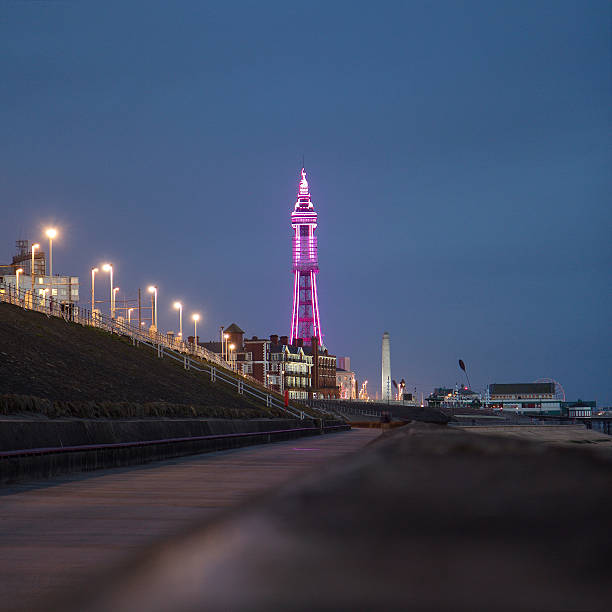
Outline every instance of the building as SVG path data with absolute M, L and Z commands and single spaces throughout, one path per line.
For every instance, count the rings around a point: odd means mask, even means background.
M 290 399 L 328 398 L 340 398 L 340 391 L 336 378 L 336 356 L 330 355 L 327 349 L 319 344 L 316 337 L 312 337 L 310 345 L 306 345 L 300 337 L 291 344 L 288 336 L 270 335 L 268 339 L 255 336 L 243 339 L 245 333 L 237 324 L 233 323 L 223 331 L 225 347 L 234 345 L 234 350 L 230 352 L 232 364 L 238 372 L 250 376 L 265 385 L 282 393 L 287 391 Z M 221 356 L 225 350 L 221 342 L 198 342 L 200 346 Z M 188 341 L 193 343 L 193 337 L 189 336 Z
M 20 240 L 16 242 L 18 252 L 12 259 L 12 263 L 0 266 L 0 282 L 3 291 L 15 291 L 19 288 L 26 302 L 32 302 L 32 293 L 34 297 L 34 305 L 46 298 L 62 304 L 76 304 L 79 300 L 79 278 L 74 276 L 55 275 L 51 277 L 47 273 L 46 256 L 44 252 L 34 251 L 34 277 L 31 273 L 32 267 L 32 253 L 27 240 Z
M 479 394 L 470 389 L 466 386 L 461 386 L 457 385 L 453 388 L 447 388 L 443 387 L 437 388 L 430 394 L 426 401 L 429 407 L 458 406 L 480 406 L 481 398 Z
M 340 399 L 357 399 L 357 382 L 355 374 L 351 369 L 350 357 L 337 357 L 336 362 L 336 385 L 339 389 L 339 395 Z
M 270 362 L 268 367 L 267 382 L 269 387 L 281 393 L 287 392 L 289 399 L 307 400 L 312 396 L 312 382 L 313 356 L 306 351 L 303 345 L 275 344 L 276 335 L 271 337 L 270 352 Z
M 522 414 L 537 414 L 556 415 L 561 414 L 561 400 L 557 397 L 555 382 L 537 382 L 533 383 L 503 383 L 489 384 L 486 403 L 492 408 Z
M 579 399 L 579 400 L 572 402 L 562 402 L 562 412 L 571 418 L 582 417 L 592 417 L 594 412 L 596 412 L 596 401 L 584 401 Z
M 311 201 L 308 183 L 304 167 L 302 167 L 297 199 L 291 217 L 291 223 L 293 231 L 293 260 L 292 265 L 293 277 L 293 301 L 291 323 L 290 346 L 299 338 L 306 345 L 310 345 L 312 337 L 316 337 L 320 346 L 323 341 L 323 336 L 320 322 L 316 278 L 319 270 L 317 240 L 315 233 L 317 226 L 317 214 Z

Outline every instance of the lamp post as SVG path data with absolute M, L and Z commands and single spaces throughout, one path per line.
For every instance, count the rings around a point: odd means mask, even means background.
M 182 303 L 178 301 L 174 303 L 174 308 L 179 310 L 179 337 L 182 341 L 182 316 L 183 308 Z
M 50 228 L 45 231 L 46 235 L 49 239 L 49 257 L 50 267 L 49 276 L 52 277 L 53 275 L 53 266 L 52 251 L 52 247 L 53 239 L 57 236 L 57 232 L 55 228 Z
M 200 319 L 200 315 L 198 314 L 194 314 L 193 313 L 192 318 L 194 322 L 194 347 L 197 348 L 197 343 L 198 345 L 197 338 L 197 323 Z
M 112 315 L 113 320 L 115 317 L 116 309 L 115 304 L 116 306 L 116 294 L 119 290 L 119 287 L 115 287 L 113 288 L 112 301 L 112 306 L 113 310 Z
M 114 305 L 113 270 L 113 265 L 107 263 L 102 266 L 103 270 L 110 273 L 110 307 L 111 319 L 115 318 L 114 317 Z
M 129 308 L 127 313 L 128 315 L 128 327 L 132 326 L 131 325 L 131 315 L 134 308 Z
M 35 276 L 34 271 L 35 253 L 36 249 L 40 249 L 40 244 L 36 243 L 32 245 L 31 250 L 32 254 L 31 269 L 31 283 L 32 299 L 33 299 L 35 287 Z
M 235 346 L 233 343 L 229 345 L 229 355 L 228 360 L 230 361 L 231 369 L 234 369 L 234 354 Z
M 23 269 L 22 268 L 18 268 L 16 271 L 16 285 L 17 297 L 19 294 L 19 275 L 23 273 Z
M 228 346 L 229 334 L 225 333 L 223 336 L 224 340 L 225 352 L 225 360 L 229 362 Z M 223 350 L 223 344 L 222 346 L 222 352 Z
M 93 316 L 95 305 L 95 274 L 100 270 L 96 267 L 95 267 L 91 269 L 91 308 L 92 318 Z
M 153 294 L 153 301 L 154 299 L 153 306 L 153 327 L 154 325 L 156 332 L 157 330 L 157 304 L 158 290 L 157 286 L 149 286 L 148 291 Z

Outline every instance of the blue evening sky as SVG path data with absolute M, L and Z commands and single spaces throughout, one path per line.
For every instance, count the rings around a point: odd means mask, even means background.
M 5 1 L 0 4 L 0 203 L 0 260 L 9 261 L 17 238 L 42 240 L 42 229 L 51 222 L 61 230 L 54 249 L 54 270 L 79 275 L 87 304 L 90 266 L 112 260 L 121 295 L 134 297 L 138 287 L 159 284 L 161 327 L 177 329 L 174 299 L 203 314 L 201 338 L 217 338 L 219 325 L 237 322 L 249 335 L 288 334 L 292 295 L 290 217 L 304 153 L 315 207 L 319 211 L 320 305 L 325 342 L 333 353 L 350 356 L 358 377 L 380 393 L 380 346 L 383 330 L 391 332 L 392 376 L 427 394 L 433 387 L 462 381 L 456 359 L 464 358 L 474 387 L 552 377 L 563 383 L 568 396 L 612 404 L 610 117 L 611 113 L 611 5 L 607 0 L 379 2 L 147 2 Z M 101 276 L 99 298 L 109 282 Z

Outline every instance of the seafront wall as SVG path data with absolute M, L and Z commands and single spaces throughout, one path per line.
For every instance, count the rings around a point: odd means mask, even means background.
M 5 484 L 25 480 L 48 478 L 61 474 L 140 464 L 182 456 L 322 434 L 348 430 L 350 426 L 340 421 L 328 421 L 276 419 L 218 420 L 211 419 L 103 420 L 85 419 L 45 420 L 5 419 L 0 422 L 0 483 Z

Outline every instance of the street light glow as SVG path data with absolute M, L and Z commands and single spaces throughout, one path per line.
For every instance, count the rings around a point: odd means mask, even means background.
M 149 292 L 151 293 L 156 292 L 157 288 L 158 287 L 153 286 L 149 286 L 148 289 Z
M 198 314 L 194 314 L 193 313 L 192 318 L 195 321 L 199 321 L 200 319 L 200 315 Z
M 111 269 L 112 271 L 112 264 L 106 263 L 104 265 L 103 263 L 102 269 L 107 272 L 109 272 Z
M 175 309 L 179 309 L 182 308 L 182 304 L 181 303 L 177 301 L 178 302 L 175 302 L 173 306 L 174 306 Z
M 45 233 L 48 238 L 53 239 L 55 238 L 57 234 L 57 230 L 54 228 L 48 228 Z

